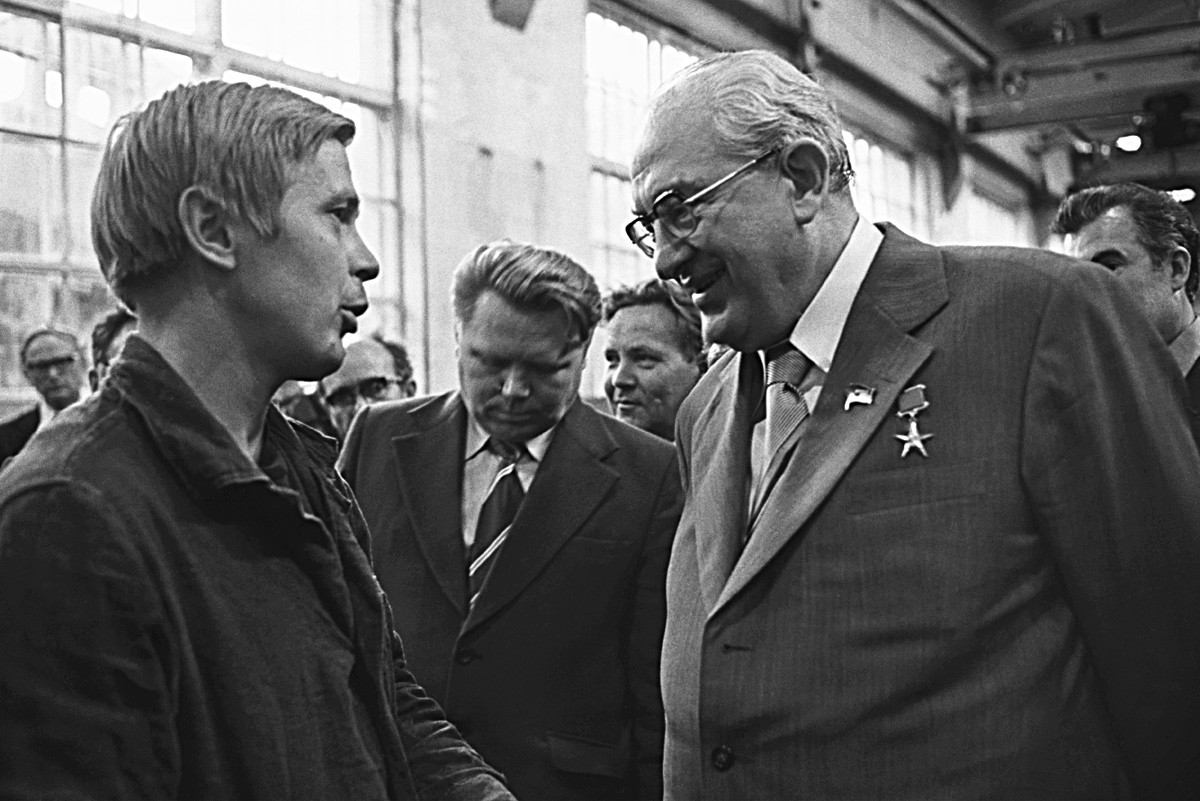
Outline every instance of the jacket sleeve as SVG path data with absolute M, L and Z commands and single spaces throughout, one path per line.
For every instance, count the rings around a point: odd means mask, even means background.
M 164 630 L 162 611 L 120 518 L 103 499 L 78 486 L 52 485 L 25 490 L 0 507 L 0 673 L 0 798 L 97 798 L 159 799 L 177 796 L 180 759 L 172 724 L 169 639 Z
M 502 775 L 488 765 L 447 720 L 438 704 L 424 692 L 406 666 L 400 639 L 393 631 L 391 636 L 394 659 L 395 703 L 395 719 L 415 786 L 421 801 L 513 801 L 513 797 L 505 787 Z
M 1048 295 L 1026 390 L 1022 444 L 1022 471 L 1040 531 L 1046 536 L 1092 656 L 1134 792 L 1138 797 L 1195 797 L 1200 753 L 1200 506 L 1200 459 L 1187 424 L 1182 380 L 1165 347 L 1117 285 L 1098 270 L 1077 274 L 1080 292 L 1058 284 Z
M 638 778 L 637 799 L 661 799 L 663 792 L 663 761 L 664 715 L 660 681 L 660 664 L 666 612 L 665 583 L 667 565 L 682 508 L 683 496 L 676 457 L 672 456 L 667 463 L 656 491 L 656 501 L 650 527 L 646 536 L 636 579 L 633 613 L 630 630 L 630 693 L 635 705 L 633 737 Z

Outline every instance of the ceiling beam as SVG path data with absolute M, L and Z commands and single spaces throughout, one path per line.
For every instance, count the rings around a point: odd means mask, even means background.
M 1083 69 L 1126 60 L 1156 58 L 1169 54 L 1190 53 L 1200 58 L 1200 22 L 1116 38 L 1012 53 L 1000 54 L 997 58 L 997 71 L 1001 73 L 1007 70 L 1018 69 L 1030 73 Z

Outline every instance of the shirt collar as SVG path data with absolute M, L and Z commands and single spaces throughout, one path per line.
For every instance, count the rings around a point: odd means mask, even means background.
M 490 435 L 485 430 L 468 410 L 468 422 L 464 458 L 464 462 L 469 461 L 484 449 Z M 542 461 L 549 446 L 556 428 L 557 424 L 546 431 L 530 439 L 523 443 L 527 452 L 536 463 Z
M 1181 331 L 1169 345 L 1171 353 L 1183 374 L 1187 374 L 1200 358 L 1200 316 L 1194 316 L 1191 323 Z
M 828 373 L 854 300 L 883 239 L 882 233 L 860 215 L 843 250 L 813 300 L 800 317 L 788 340 L 823 372 Z

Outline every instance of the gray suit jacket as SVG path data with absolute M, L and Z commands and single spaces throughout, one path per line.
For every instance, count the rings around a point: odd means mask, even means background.
M 668 799 L 890 798 L 1092 798 L 1183 795 L 1195 791 L 1200 689 L 1200 458 L 1186 428 L 1182 381 L 1161 342 L 1105 271 L 1041 251 L 988 248 L 933 248 L 889 228 L 852 311 L 818 403 L 790 457 L 772 466 L 777 482 L 742 551 L 750 425 L 762 386 L 760 361 L 731 353 L 709 371 L 681 409 L 678 437 L 687 500 L 670 563 L 662 681 L 667 720 L 665 782 Z M 901 456 L 899 395 L 920 383 L 931 406 L 918 415 L 928 454 Z M 853 384 L 876 389 L 872 403 L 845 404 Z

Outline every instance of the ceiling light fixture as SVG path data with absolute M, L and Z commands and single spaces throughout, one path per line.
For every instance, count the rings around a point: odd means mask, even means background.
M 1117 148 L 1125 152 L 1132 153 L 1138 151 L 1142 145 L 1142 140 L 1140 136 L 1136 134 L 1129 134 L 1117 138 L 1115 143 Z

